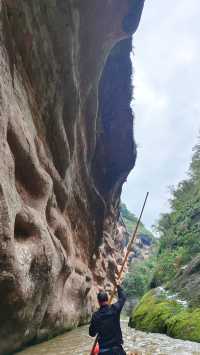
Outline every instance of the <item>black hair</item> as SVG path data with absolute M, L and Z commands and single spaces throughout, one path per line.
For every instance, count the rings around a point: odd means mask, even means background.
M 101 291 L 101 292 L 98 293 L 97 298 L 100 304 L 101 303 L 109 301 L 108 300 L 108 296 L 106 292 Z

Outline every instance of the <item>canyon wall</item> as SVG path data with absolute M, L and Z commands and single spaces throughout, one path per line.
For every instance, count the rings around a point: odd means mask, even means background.
M 5 354 L 32 342 L 54 335 L 88 320 L 95 305 L 97 288 L 102 287 L 110 288 L 116 266 L 120 261 L 123 244 L 116 243 L 116 224 L 122 185 L 135 162 L 136 150 L 133 138 L 133 117 L 130 109 L 131 89 L 131 66 L 129 55 L 131 48 L 132 35 L 137 29 L 145 0 L 0 0 L 0 148 L 0 328 L 0 354 Z

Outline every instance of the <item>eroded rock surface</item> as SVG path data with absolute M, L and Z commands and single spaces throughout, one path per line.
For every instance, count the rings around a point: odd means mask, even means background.
M 115 233 L 121 187 L 135 161 L 136 154 L 132 128 L 132 116 L 129 105 L 131 95 L 130 84 L 131 66 L 129 56 L 131 45 L 131 34 L 137 29 L 143 6 L 144 0 L 30 0 L 0 0 L 0 42 L 0 247 L 0 354 L 8 353 L 32 341 L 44 338 L 86 321 L 95 305 L 95 291 L 100 286 L 109 286 L 116 266 L 116 256 Z

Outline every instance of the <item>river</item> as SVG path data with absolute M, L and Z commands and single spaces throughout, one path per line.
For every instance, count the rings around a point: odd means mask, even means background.
M 122 325 L 125 343 L 124 347 L 128 354 L 132 352 L 138 355 L 176 355 L 200 355 L 200 344 L 187 341 L 183 341 L 170 338 L 164 335 L 158 334 L 145 333 L 129 328 L 127 321 L 121 321 Z M 92 342 L 91 338 L 88 335 L 88 327 L 86 326 L 74 330 L 50 340 L 41 344 L 30 347 L 17 354 L 26 355 L 88 355 L 91 348 Z

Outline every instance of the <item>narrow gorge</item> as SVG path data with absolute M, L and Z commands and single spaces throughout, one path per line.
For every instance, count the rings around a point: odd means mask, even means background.
M 101 286 L 110 289 L 117 264 L 121 263 L 124 245 L 117 242 L 117 223 L 122 185 L 136 160 L 136 147 L 133 137 L 133 118 L 130 106 L 132 92 L 130 52 L 132 47 L 132 35 L 137 29 L 145 0 L 0 0 L 0 72 L 0 256 L 0 354 L 7 354 L 31 343 L 40 341 L 78 325 L 86 323 L 95 307 L 97 289 Z

